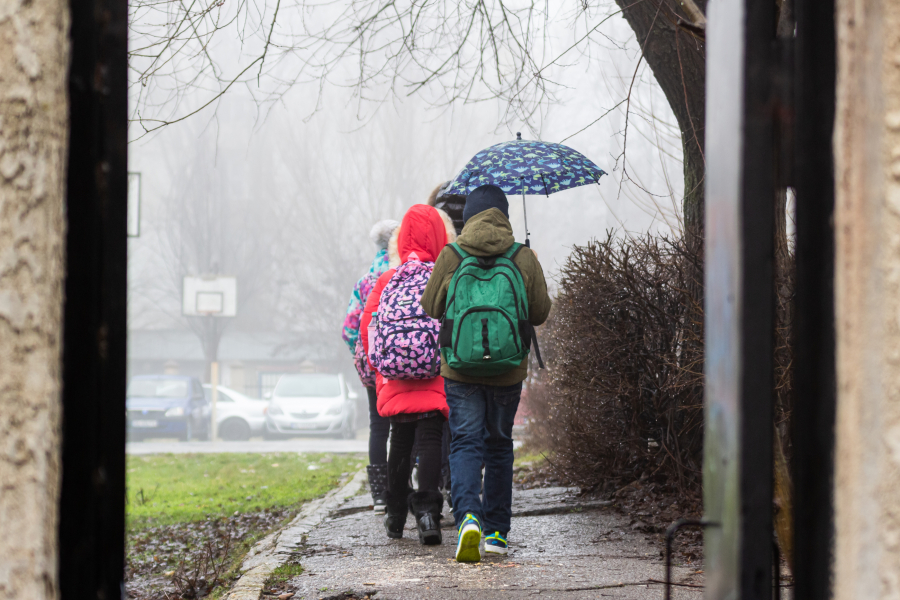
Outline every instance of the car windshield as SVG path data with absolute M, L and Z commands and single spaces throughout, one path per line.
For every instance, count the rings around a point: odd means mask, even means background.
M 290 397 L 335 397 L 342 394 L 338 377 L 334 375 L 314 374 L 302 374 L 300 375 L 285 375 L 281 377 L 274 391 L 275 396 Z
M 217 402 L 234 402 L 234 398 L 231 396 L 236 396 L 243 399 L 247 398 L 236 392 L 226 391 L 219 387 L 218 389 Z M 211 386 L 204 384 L 204 394 L 207 401 L 212 402 L 212 391 Z
M 126 393 L 127 397 L 164 398 L 184 398 L 189 396 L 188 389 L 188 381 L 184 380 L 148 379 L 134 379 L 129 383 Z

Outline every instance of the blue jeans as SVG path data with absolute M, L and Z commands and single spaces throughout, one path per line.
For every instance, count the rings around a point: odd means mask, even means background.
M 504 536 L 510 531 L 513 464 L 514 459 L 513 450 L 512 429 L 521 394 L 522 383 L 506 387 L 472 384 L 445 379 L 445 387 L 449 412 L 449 422 L 451 433 L 450 460 L 454 519 L 458 528 L 467 513 L 475 514 L 486 533 L 499 532 Z M 482 465 L 484 465 L 484 501 L 480 498 Z

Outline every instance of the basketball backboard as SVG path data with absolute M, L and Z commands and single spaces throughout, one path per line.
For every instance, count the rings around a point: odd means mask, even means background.
M 236 278 L 224 276 L 202 276 L 198 277 L 186 276 L 183 280 L 183 302 L 182 313 L 186 316 L 205 316 L 232 317 L 236 316 Z

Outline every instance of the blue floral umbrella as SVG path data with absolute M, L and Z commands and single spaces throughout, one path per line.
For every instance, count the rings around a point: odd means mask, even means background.
M 517 140 L 497 144 L 477 153 L 456 177 L 444 193 L 466 195 L 479 186 L 490 184 L 498 186 L 507 194 L 519 194 L 524 195 L 546 195 L 599 181 L 602 176 L 608 174 L 579 152 L 561 144 L 521 139 L 521 133 L 517 133 Z M 526 215 L 526 244 L 529 244 L 527 222 Z

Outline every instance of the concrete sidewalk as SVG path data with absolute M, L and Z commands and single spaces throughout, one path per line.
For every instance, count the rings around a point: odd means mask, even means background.
M 658 547 L 646 542 L 645 535 L 632 529 L 627 518 L 598 502 L 579 506 L 572 489 L 550 488 L 516 492 L 514 498 L 510 553 L 505 557 L 488 556 L 479 564 L 466 565 L 454 562 L 456 535 L 451 519 L 445 519 L 443 545 L 428 547 L 419 545 L 413 517 L 409 517 L 403 540 L 387 539 L 380 518 L 368 510 L 372 499 L 366 493 L 347 502 L 309 534 L 294 556 L 304 568 L 303 574 L 291 580 L 295 600 L 362 598 L 372 594 L 378 600 L 492 598 L 514 599 L 537 596 L 570 600 L 605 598 L 644 600 L 662 600 L 664 586 L 652 580 L 664 580 L 664 567 Z M 702 586 L 702 576 L 693 569 L 676 567 L 674 581 L 691 586 Z M 698 587 L 675 587 L 673 597 L 678 600 L 700 600 L 703 591 Z

